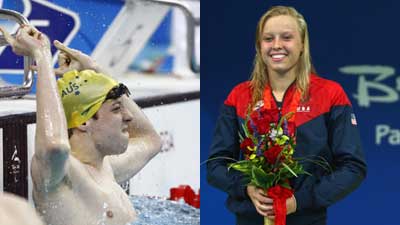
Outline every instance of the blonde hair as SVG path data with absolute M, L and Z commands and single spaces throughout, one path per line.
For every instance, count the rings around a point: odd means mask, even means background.
M 298 25 L 300 34 L 303 44 L 303 50 L 298 62 L 297 65 L 296 88 L 301 92 L 302 101 L 305 101 L 308 97 L 309 75 L 311 73 L 315 73 L 315 69 L 311 62 L 311 57 L 309 47 L 309 36 L 306 22 L 304 18 L 297 10 L 292 7 L 282 6 L 274 6 L 269 9 L 260 19 L 257 26 L 255 46 L 256 48 L 256 52 L 253 71 L 251 75 L 250 82 L 253 94 L 250 109 L 260 100 L 263 98 L 263 93 L 265 86 L 268 82 L 268 74 L 267 67 L 264 62 L 262 56 L 260 42 L 261 44 L 263 30 L 264 26 L 268 19 L 276 16 L 285 15 L 293 17 L 296 21 Z

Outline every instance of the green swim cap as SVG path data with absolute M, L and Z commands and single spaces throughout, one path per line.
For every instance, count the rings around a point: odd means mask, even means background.
M 57 80 L 58 89 L 63 105 L 67 121 L 68 128 L 72 128 L 77 127 L 87 121 L 98 111 L 105 100 L 108 93 L 113 87 L 118 86 L 118 83 L 110 77 L 101 73 L 98 73 L 92 70 L 85 70 L 78 72 L 77 69 L 64 74 L 63 77 Z

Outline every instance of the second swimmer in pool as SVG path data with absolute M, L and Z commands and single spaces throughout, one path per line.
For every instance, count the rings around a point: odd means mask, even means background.
M 83 71 L 71 70 L 56 82 L 51 60 L 50 46 L 47 37 L 33 27 L 25 26 L 19 30 L 15 39 L 3 31 L 15 54 L 32 56 L 36 61 L 38 74 L 36 94 L 37 98 L 37 123 L 36 128 L 35 151 L 32 161 L 33 196 L 35 204 L 47 224 L 58 225 L 93 225 L 97 224 L 120 225 L 133 221 L 136 215 L 127 195 L 118 183 L 126 181 L 136 174 L 153 157 L 160 151 L 160 138 L 149 121 L 140 109 L 128 96 L 129 92 L 125 86 L 117 83 L 114 79 L 92 70 L 83 70 L 98 68 L 90 58 L 76 50 L 70 49 L 57 42 L 55 43 L 62 53 L 59 59 L 60 68 L 54 71 L 59 72 L 65 72 L 71 69 L 78 69 Z

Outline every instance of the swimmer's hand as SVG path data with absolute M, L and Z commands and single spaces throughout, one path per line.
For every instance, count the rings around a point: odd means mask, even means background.
M 72 70 L 77 70 L 79 71 L 87 69 L 91 69 L 97 71 L 98 71 L 98 66 L 94 60 L 89 56 L 75 49 L 69 48 L 57 40 L 56 39 L 53 43 L 58 50 L 60 50 L 60 53 L 58 57 L 58 63 L 59 67 L 54 69 L 55 74 L 60 75 Z
M 40 56 L 45 52 L 46 53 L 50 52 L 50 46 L 48 38 L 34 27 L 29 25 L 22 25 L 18 30 L 15 38 L 10 35 L 6 30 L 0 27 L 0 31 L 3 35 L 5 39 L 10 45 L 12 47 L 12 51 L 17 55 L 30 56 L 34 57 L 36 59 Z

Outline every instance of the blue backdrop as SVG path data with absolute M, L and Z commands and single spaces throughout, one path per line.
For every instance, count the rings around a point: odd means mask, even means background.
M 202 21 L 203 29 L 202 42 L 203 60 L 201 84 L 201 161 L 204 162 L 207 158 L 215 124 L 220 106 L 232 88 L 238 83 L 248 79 L 252 68 L 252 63 L 255 52 L 254 48 L 255 30 L 259 18 L 271 5 L 291 5 L 303 14 L 308 23 L 313 61 L 320 76 L 337 81 L 342 84 L 352 103 L 355 111 L 368 166 L 367 178 L 357 190 L 328 209 L 328 224 L 333 225 L 337 224 L 388 225 L 400 224 L 397 213 L 400 200 L 400 162 L 400 122 L 397 117 L 400 110 L 400 77 L 399 72 L 400 30 L 398 25 L 400 2 L 396 1 L 262 1 L 255 0 L 239 1 L 202 1 Z M 201 169 L 201 224 L 208 225 L 234 224 L 234 218 L 224 206 L 226 194 L 206 184 L 205 166 L 204 164 Z
M 51 41 L 56 40 L 64 42 L 69 35 L 70 41 L 69 46 L 90 55 L 113 21 L 125 4 L 125 0 L 18 0 L 6 0 L 0 2 L 0 7 L 16 11 L 22 13 L 27 12 L 27 17 L 30 22 L 35 21 L 41 24 L 34 24 L 39 30 L 47 35 Z M 171 73 L 173 65 L 173 58 L 168 51 L 171 44 L 171 12 L 169 12 L 157 28 L 138 56 L 132 59 L 132 65 L 130 69 L 142 71 L 140 64 L 142 60 L 154 61 L 160 58 L 164 59 L 160 65 L 156 68 L 156 72 L 161 73 Z M 2 62 L 0 69 L 0 79 L 12 84 L 21 84 L 23 79 L 22 73 L 23 63 L 22 57 L 17 56 L 12 52 L 9 46 L 4 51 L 0 52 L 0 61 Z M 19 73 L 10 74 L 1 70 L 15 70 L 20 69 Z M 8 22 L 5 20 L 1 20 L 0 25 L 5 26 Z M 52 52 L 53 54 L 58 50 L 52 45 Z M 35 93 L 36 85 L 34 84 L 31 92 Z M 114 38 L 118 41 L 118 36 Z

